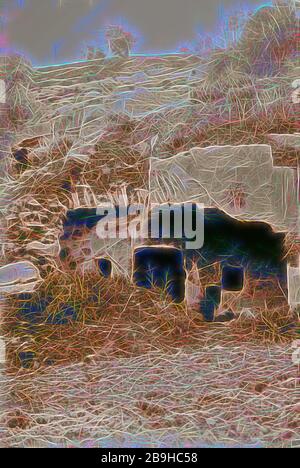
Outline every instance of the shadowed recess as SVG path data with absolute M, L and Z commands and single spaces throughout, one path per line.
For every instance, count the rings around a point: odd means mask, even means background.
M 224 265 L 222 269 L 222 287 L 224 290 L 231 291 L 239 291 L 243 289 L 244 278 L 243 275 L 243 268 L 231 266 L 232 265 Z
M 240 288 L 242 281 L 242 269 L 249 272 L 253 277 L 263 279 L 277 278 L 280 282 L 282 287 L 286 287 L 287 277 L 287 264 L 284 258 L 284 247 L 285 233 L 276 233 L 269 224 L 262 222 L 249 222 L 236 220 L 220 210 L 211 208 L 206 208 L 204 218 L 204 244 L 202 248 L 198 250 L 183 250 L 188 268 L 192 263 L 192 261 L 197 261 L 199 269 L 219 261 L 225 269 L 229 265 L 241 270 L 228 269 L 224 271 L 231 275 L 227 282 L 235 281 L 237 286 Z M 223 281 L 226 283 L 226 276 Z M 194 210 L 197 209 L 194 205 Z
M 100 272 L 103 277 L 108 278 L 111 276 L 112 272 L 112 264 L 110 260 L 104 259 L 102 258 L 97 260 L 98 267 Z
M 29 324 L 37 324 L 43 322 L 45 312 L 47 307 L 51 302 L 53 298 L 44 298 L 37 301 L 32 301 L 32 294 L 20 294 L 19 298 L 21 306 L 17 315 L 18 319 L 25 322 Z
M 200 301 L 200 311 L 202 314 L 206 322 L 212 322 L 214 321 L 215 311 L 215 307 L 216 309 L 214 302 L 205 298 Z
M 162 238 L 162 230 L 160 224 L 160 235 L 158 240 L 163 243 L 169 242 L 182 249 L 188 269 L 196 261 L 200 269 L 219 261 L 224 269 L 225 274 L 229 275 L 227 281 L 225 276 L 223 280 L 223 285 L 227 282 L 236 282 L 236 288 L 241 289 L 243 271 L 249 271 L 253 277 L 263 279 L 277 278 L 283 287 L 286 287 L 287 263 L 284 257 L 284 249 L 285 233 L 276 233 L 269 224 L 263 222 L 241 221 L 231 217 L 221 210 L 213 208 L 204 208 L 204 246 L 200 249 L 185 249 L 185 243 L 188 238 L 184 236 L 184 225 L 181 239 L 174 239 L 174 217 L 172 213 L 170 218 L 171 230 L 170 239 Z M 185 206 L 182 213 L 188 209 L 194 212 L 198 209 L 196 204 L 189 206 Z
M 205 294 L 204 298 L 200 301 L 200 311 L 206 321 L 210 322 L 214 320 L 215 312 L 219 305 L 221 300 L 221 287 L 218 285 L 210 285 L 205 288 Z
M 60 239 L 62 240 L 66 240 L 72 237 L 80 237 L 84 229 L 91 230 L 96 227 L 97 223 L 108 215 L 108 211 L 105 211 L 103 215 L 97 214 L 97 208 L 78 208 L 80 209 L 71 210 L 67 211 L 66 216 L 63 222 L 63 226 L 64 232 Z M 118 206 L 115 207 L 116 217 L 119 218 L 120 211 Z
M 182 252 L 180 250 L 173 248 L 163 248 L 145 247 L 136 250 L 134 258 L 134 280 L 137 286 L 150 289 L 153 286 L 165 289 L 175 302 L 179 303 L 183 301 L 185 296 L 185 282 L 186 276 L 184 268 L 184 261 Z
M 66 240 L 73 236 L 80 237 L 83 229 L 91 229 L 95 227 L 100 220 L 105 217 L 102 215 L 97 215 L 97 208 L 81 208 L 74 210 L 69 210 L 63 223 L 64 233 L 60 240 Z
M 34 359 L 35 359 L 36 355 L 34 352 L 28 351 L 23 351 L 25 352 L 20 352 L 18 355 L 18 357 L 22 367 L 27 369 L 31 367 L 32 367 Z

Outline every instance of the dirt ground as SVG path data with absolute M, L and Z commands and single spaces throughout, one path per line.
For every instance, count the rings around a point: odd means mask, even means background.
M 262 345 L 250 340 L 240 343 L 228 324 L 215 328 L 207 325 L 197 343 L 192 347 L 172 348 L 170 352 L 157 349 L 135 357 L 106 359 L 96 354 L 90 358 L 89 362 L 24 370 L 20 370 L 16 376 L 2 373 L 0 391 L 1 410 L 0 447 L 133 447 L 202 447 L 206 446 L 263 447 L 300 447 L 299 409 L 299 366 L 292 362 L 292 343 Z

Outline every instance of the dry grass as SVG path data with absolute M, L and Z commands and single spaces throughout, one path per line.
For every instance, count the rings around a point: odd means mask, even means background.
M 190 342 L 202 322 L 201 315 L 194 312 L 188 313 L 184 305 L 176 305 L 166 298 L 164 291 L 152 290 L 142 290 L 120 278 L 118 280 L 104 279 L 96 274 L 83 277 L 75 273 L 52 273 L 47 279 L 40 290 L 31 298 L 30 303 L 39 303 L 48 298 L 53 298 L 45 310 L 39 324 L 31 326 L 26 319 L 20 320 L 20 313 L 25 301 L 18 298 L 11 299 L 8 313 L 5 318 L 4 325 L 9 337 L 8 342 L 15 343 L 9 354 L 15 364 L 19 364 L 17 357 L 19 351 L 27 349 L 36 353 L 38 362 L 41 363 L 54 360 L 56 363 L 82 361 L 95 353 L 104 355 L 127 356 L 137 355 L 157 347 L 168 348 Z M 49 325 L 46 318 L 56 318 L 65 304 L 76 309 L 77 320 L 65 325 Z
M 196 310 L 188 310 L 185 304 L 173 304 L 164 291 L 155 289 L 151 290 L 140 289 L 123 279 L 105 279 L 95 273 L 82 276 L 77 273 L 53 272 L 45 281 L 39 290 L 30 297 L 22 298 L 18 296 L 10 298 L 2 327 L 7 332 L 8 359 L 13 368 L 21 365 L 18 356 L 20 352 L 32 352 L 36 355 L 30 365 L 44 366 L 48 361 L 57 364 L 77 362 L 83 362 L 90 359 L 93 355 L 130 358 L 158 349 L 164 352 L 197 343 L 207 326 L 203 321 L 202 315 Z M 291 314 L 285 304 L 279 306 L 275 297 L 273 306 L 261 311 L 261 307 L 253 308 L 253 317 L 247 319 L 242 315 L 229 326 L 230 332 L 237 342 L 250 341 L 263 344 L 270 343 L 289 343 L 296 338 L 296 330 L 297 318 Z M 49 324 L 49 320 L 56 323 L 65 307 L 71 307 L 75 310 L 74 319 L 63 325 Z M 35 311 L 30 317 L 22 312 L 25 304 L 41 304 L 48 301 L 41 314 Z M 210 326 L 217 331 L 221 324 L 215 323 Z

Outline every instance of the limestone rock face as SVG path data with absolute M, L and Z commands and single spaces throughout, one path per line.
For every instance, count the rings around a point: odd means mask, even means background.
M 199 203 L 209 207 L 214 207 L 224 211 L 229 215 L 242 220 L 263 221 L 268 223 L 278 230 L 287 230 L 296 229 L 297 219 L 296 184 L 296 173 L 294 169 L 283 167 L 274 167 L 271 149 L 268 145 L 244 145 L 240 146 L 216 146 L 205 148 L 194 148 L 188 152 L 179 154 L 164 160 L 151 157 L 150 182 L 151 202 L 156 203 L 182 203 L 190 201 Z
M 4 266 L 0 268 L 0 292 L 10 294 L 25 292 L 32 292 L 37 284 L 41 279 L 38 269 L 30 262 L 26 261 L 22 261 L 20 262 L 13 263 Z

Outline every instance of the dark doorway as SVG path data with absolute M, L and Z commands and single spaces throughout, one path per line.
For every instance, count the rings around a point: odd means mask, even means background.
M 200 302 L 200 311 L 202 314 L 205 320 L 210 322 L 214 320 L 215 314 L 216 309 L 219 307 L 221 300 L 221 287 L 218 285 L 210 285 L 205 288 L 205 293 L 204 297 Z
M 243 289 L 244 279 L 244 275 L 243 268 L 241 267 L 228 265 L 224 265 L 222 269 L 222 288 L 227 291 L 240 291 Z
M 134 261 L 134 280 L 137 286 L 150 289 L 154 286 L 165 289 L 175 302 L 179 303 L 183 301 L 185 297 L 185 282 L 186 276 L 184 268 L 184 260 L 183 253 L 179 250 L 175 248 L 161 247 L 143 247 L 135 250 Z

